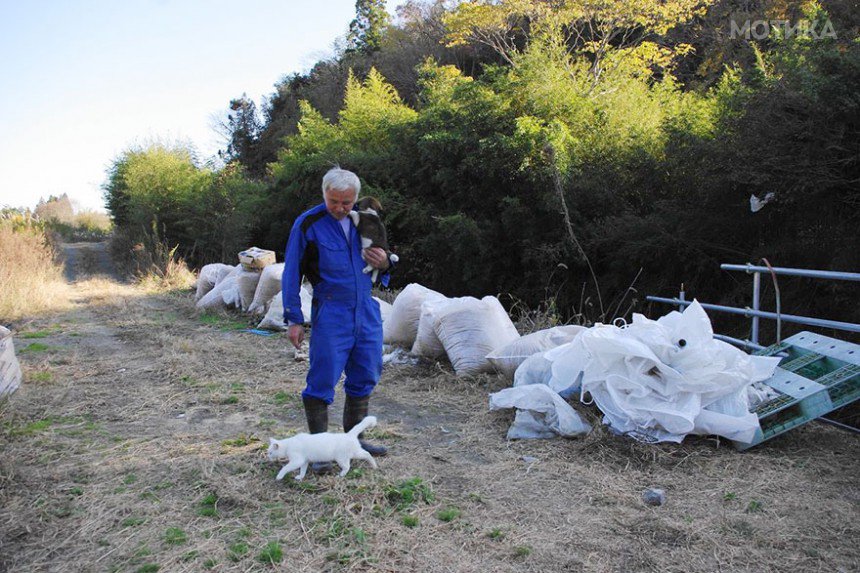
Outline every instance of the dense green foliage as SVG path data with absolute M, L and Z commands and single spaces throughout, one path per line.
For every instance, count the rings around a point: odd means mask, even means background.
M 160 147 L 129 151 L 114 163 L 105 193 L 117 226 L 153 231 L 185 251 L 196 262 L 231 261 L 236 251 L 251 244 L 282 252 L 293 219 L 320 200 L 320 177 L 334 163 L 359 173 L 366 193 L 381 199 L 392 242 L 401 259 L 395 284 L 418 282 L 449 295 L 508 293 L 533 305 L 552 299 L 563 315 L 605 320 L 625 312 L 631 299 L 620 300 L 635 277 L 638 292 L 672 295 L 683 281 L 689 294 L 714 302 L 748 305 L 749 283 L 720 273 L 719 263 L 770 260 L 773 265 L 856 271 L 860 266 L 860 236 L 857 232 L 860 173 L 860 44 L 852 34 L 850 17 L 835 21 L 837 37 L 782 37 L 777 30 L 765 39 L 726 39 L 732 2 L 636 3 L 638 13 L 623 3 L 600 3 L 599 23 L 587 2 L 559 2 L 557 14 L 546 2 L 501 2 L 507 13 L 475 16 L 448 13 L 441 2 L 406 4 L 396 25 L 376 26 L 372 42 L 346 49 L 337 60 L 318 63 L 308 75 L 286 78 L 264 107 L 261 121 L 245 98 L 231 102 L 232 135 L 226 168 L 215 172 L 197 166 L 187 151 Z M 817 299 L 803 293 L 808 283 L 784 281 L 783 294 L 795 301 L 783 311 L 860 321 L 851 295 L 835 286 Z M 822 23 L 831 17 L 813 2 L 763 3 L 760 17 L 792 17 Z M 750 195 L 761 198 L 775 194 L 760 212 L 750 212 Z M 376 2 L 358 2 L 358 20 L 374 9 Z M 456 42 L 439 43 L 453 33 L 446 25 L 460 27 Z M 502 46 L 486 40 L 498 37 L 511 40 Z

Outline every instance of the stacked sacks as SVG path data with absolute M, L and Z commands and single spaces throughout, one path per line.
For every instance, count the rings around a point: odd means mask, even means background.
M 389 320 L 383 322 L 383 340 L 385 344 L 399 345 L 408 348 L 414 344 L 418 330 L 421 315 L 422 303 L 429 299 L 446 299 L 442 294 L 415 283 L 408 285 L 402 290 L 393 303 Z
M 215 263 L 206 265 L 202 267 L 198 276 L 196 286 L 195 302 L 198 301 L 209 292 L 224 278 L 233 271 L 235 267 L 220 263 Z
M 255 314 L 263 314 L 267 312 L 270 302 L 275 295 L 279 293 L 281 289 L 282 277 L 284 267 L 284 263 L 277 263 L 266 266 L 262 271 L 251 303 L 247 309 L 248 312 Z
M 268 310 L 265 316 L 257 326 L 258 329 L 279 330 L 285 330 L 286 326 L 283 315 L 284 308 L 281 292 L 277 292 L 270 300 L 268 304 Z M 300 290 L 300 295 L 303 318 L 305 323 L 310 323 L 311 317 L 312 295 L 312 287 L 306 283 L 302 283 Z
M 228 301 L 235 301 L 238 297 L 238 290 L 236 284 L 236 276 L 241 268 L 241 264 L 234 267 L 230 267 L 230 271 L 214 285 L 214 287 L 198 300 L 195 308 L 202 309 L 223 308 Z
M 496 349 L 506 345 L 521 337 L 497 297 L 487 296 L 480 300 L 470 297 L 454 299 L 435 310 L 434 330 L 442 345 L 458 377 L 494 371 L 493 364 L 487 359 L 487 355 Z
M 414 283 L 404 288 L 395 300 L 388 320 L 383 323 L 385 343 L 410 348 L 413 355 L 436 359 L 446 354 L 458 376 L 473 375 L 494 370 L 494 366 L 487 358 L 488 354 L 518 339 L 519 335 L 508 315 L 496 297 L 490 296 L 479 299 L 468 297 L 450 299 L 435 291 Z

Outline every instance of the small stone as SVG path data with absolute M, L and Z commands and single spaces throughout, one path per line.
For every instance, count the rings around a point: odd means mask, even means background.
M 649 488 L 643 492 L 642 497 L 644 504 L 651 506 L 661 506 L 665 503 L 666 499 L 665 491 L 662 489 Z
M 534 463 L 538 461 L 539 461 L 539 459 L 535 457 L 531 456 L 522 456 L 521 460 L 527 463 Z

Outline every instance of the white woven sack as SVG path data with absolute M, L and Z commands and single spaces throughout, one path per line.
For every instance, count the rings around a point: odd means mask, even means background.
M 428 300 L 425 300 L 421 305 L 421 312 L 415 340 L 410 353 L 417 356 L 423 356 L 429 358 L 437 358 L 445 355 L 445 349 L 435 331 L 438 312 L 453 299 L 432 297 Z
M 234 293 L 235 297 L 238 298 L 238 290 L 236 287 L 236 280 L 235 275 L 230 275 L 217 284 L 205 295 L 196 303 L 196 308 L 202 309 L 225 308 L 224 294 L 228 291 Z
M 371 297 L 379 303 L 381 317 L 383 324 L 387 321 L 391 314 L 392 308 L 391 304 L 377 297 Z
M 268 302 L 268 310 L 265 316 L 257 326 L 258 329 L 281 330 L 286 330 L 286 326 L 283 315 L 283 301 L 280 291 Z M 303 318 L 305 323 L 310 323 L 311 317 L 312 296 L 306 285 L 303 284 L 300 290 L 300 295 Z
M 201 269 L 197 278 L 196 287 L 195 301 L 199 301 L 204 296 L 215 286 L 220 279 L 234 269 L 232 266 L 220 263 L 214 263 L 212 264 L 204 265 Z
M 218 268 L 215 283 L 216 286 L 225 279 L 231 276 L 234 276 L 242 269 L 241 264 L 238 264 L 234 266 L 226 265 Z
M 272 297 L 281 290 L 284 263 L 279 263 L 266 266 L 261 273 L 253 299 L 248 308 L 248 312 L 258 314 L 264 314 L 267 310 L 268 304 Z
M 19 386 L 22 378 L 22 372 L 18 361 L 15 354 L 12 333 L 6 328 L 0 325 L 0 396 L 13 393 Z
M 261 277 L 261 271 L 257 270 L 246 270 L 242 269 L 237 274 L 237 286 L 239 293 L 239 307 L 243 310 L 247 310 L 253 302 L 257 287 Z
M 421 311 L 421 304 L 429 298 L 445 298 L 442 294 L 415 283 L 406 286 L 394 301 L 389 319 L 383 323 L 383 342 L 389 344 L 398 344 L 408 348 L 413 345 L 417 334 Z
M 486 356 L 500 373 L 512 378 L 519 365 L 532 355 L 539 353 L 572 341 L 579 334 L 588 328 L 576 325 L 565 325 L 537 331 L 521 337 L 507 345 L 492 352 Z
M 483 372 L 493 372 L 493 364 L 485 357 L 491 352 L 519 338 L 518 332 L 504 309 L 496 297 L 488 296 L 480 300 L 470 297 L 454 299 L 439 309 L 435 326 L 435 331 L 442 344 L 457 375 L 473 375 Z

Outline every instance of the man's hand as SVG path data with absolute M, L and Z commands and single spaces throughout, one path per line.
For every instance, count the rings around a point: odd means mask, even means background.
M 300 349 L 302 343 L 304 339 L 305 333 L 304 326 L 300 324 L 295 324 L 290 326 L 289 325 L 288 333 L 289 339 L 296 349 Z
M 362 258 L 373 267 L 381 271 L 387 270 L 389 266 L 389 261 L 384 249 L 377 247 L 371 247 L 362 251 Z

